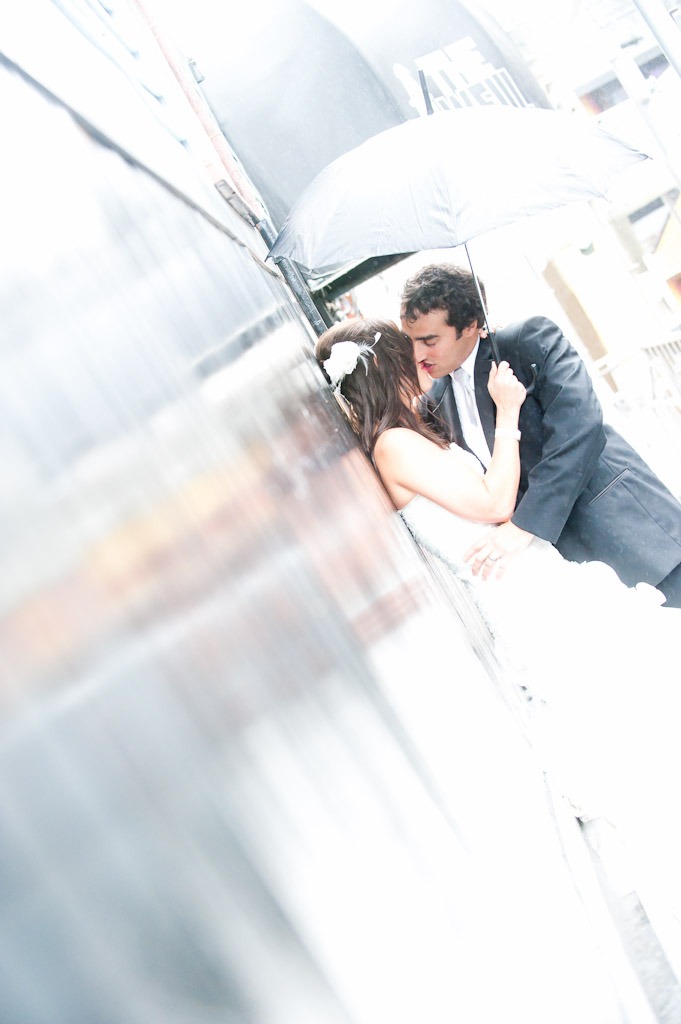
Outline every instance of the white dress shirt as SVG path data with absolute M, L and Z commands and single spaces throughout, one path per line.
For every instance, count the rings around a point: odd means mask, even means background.
M 486 468 L 491 459 L 491 453 L 483 430 L 475 397 L 474 368 L 479 345 L 479 338 L 473 350 L 461 366 L 451 374 L 453 390 L 464 438 L 468 446 L 478 457 Z

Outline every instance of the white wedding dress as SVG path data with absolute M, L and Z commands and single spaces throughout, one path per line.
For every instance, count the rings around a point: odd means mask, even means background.
M 418 495 L 399 512 L 415 539 L 467 583 L 492 633 L 502 662 L 519 680 L 529 697 L 532 736 L 548 771 L 571 802 L 590 816 L 606 816 L 617 828 L 646 875 L 681 916 L 681 610 L 662 607 L 663 595 L 648 584 L 627 588 L 611 568 L 597 561 L 579 564 L 566 561 L 552 545 L 536 537 L 525 551 L 509 561 L 501 580 L 474 578 L 462 554 L 492 526 L 468 521 Z M 451 458 L 464 458 L 480 470 L 478 461 L 454 445 Z

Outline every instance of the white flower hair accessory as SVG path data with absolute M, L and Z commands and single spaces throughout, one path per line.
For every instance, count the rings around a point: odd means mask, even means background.
M 373 353 L 373 345 L 359 344 L 353 341 L 342 341 L 334 344 L 329 357 L 322 364 L 335 390 L 339 389 L 343 379 L 355 370 L 360 359 L 365 367 L 365 371 L 368 375 L 368 364 L 363 358 L 367 352 Z M 381 332 L 376 332 L 374 338 L 374 346 L 381 336 Z

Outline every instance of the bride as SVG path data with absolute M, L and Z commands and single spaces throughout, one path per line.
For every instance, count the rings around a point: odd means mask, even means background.
M 681 609 L 660 607 L 665 597 L 647 583 L 628 589 L 609 566 L 599 562 L 575 563 L 565 560 L 551 544 L 536 537 L 520 554 L 491 561 L 476 543 L 495 525 L 509 520 L 515 507 L 520 471 L 518 417 L 526 392 L 507 363 L 492 366 L 487 387 L 497 409 L 494 449 L 486 472 L 473 455 L 451 443 L 419 418 L 420 388 L 410 340 L 390 321 L 367 319 L 337 323 L 317 340 L 316 355 L 341 402 L 366 454 L 371 458 L 396 509 L 417 541 L 449 567 L 469 588 L 494 637 L 500 656 L 519 676 L 531 699 L 538 740 L 553 772 L 569 799 L 592 815 L 605 815 L 616 827 L 648 876 L 654 877 L 666 903 L 681 913 L 681 817 L 678 794 L 681 787 L 681 743 L 678 738 L 681 707 L 681 681 L 677 658 L 681 628 Z

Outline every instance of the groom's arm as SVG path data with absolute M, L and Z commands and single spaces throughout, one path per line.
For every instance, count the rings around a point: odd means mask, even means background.
M 540 437 L 535 440 L 541 445 L 541 457 L 528 474 L 528 486 L 513 515 L 512 522 L 521 529 L 554 543 L 560 535 L 575 503 L 592 474 L 605 444 L 602 410 L 585 365 L 556 324 L 544 317 L 535 317 L 521 325 L 517 342 L 522 351 L 523 359 L 537 364 L 537 383 L 534 397 L 540 405 Z
M 506 568 L 509 561 L 527 548 L 533 539 L 534 535 L 519 528 L 511 521 L 507 521 L 480 537 L 464 554 L 464 560 L 470 563 L 472 572 L 476 576 L 481 572 L 483 580 L 492 575 L 496 575 L 498 579 Z

